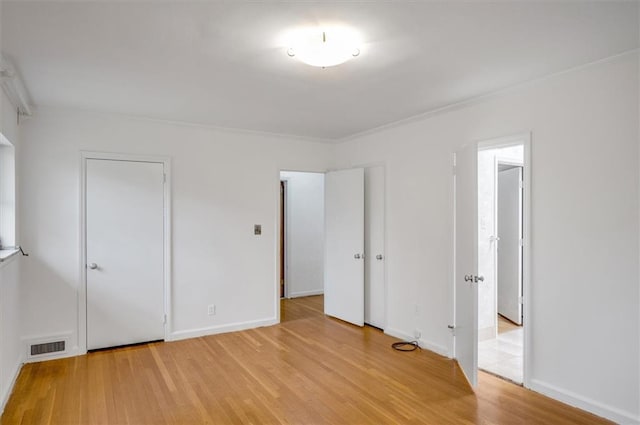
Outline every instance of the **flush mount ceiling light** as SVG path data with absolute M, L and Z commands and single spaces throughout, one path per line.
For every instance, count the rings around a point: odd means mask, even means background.
M 360 38 L 356 32 L 348 28 L 342 27 L 331 27 L 327 28 L 309 28 L 299 29 L 291 32 L 287 38 L 288 55 L 312 66 L 325 68 L 338 65 L 360 55 Z

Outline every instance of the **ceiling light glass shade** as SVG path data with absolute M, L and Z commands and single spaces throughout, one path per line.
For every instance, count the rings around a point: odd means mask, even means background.
M 343 63 L 352 58 L 360 55 L 360 40 L 358 34 L 354 31 L 350 29 L 341 27 L 325 28 L 307 28 L 294 31 L 289 38 L 287 54 L 309 65 L 324 68 L 338 65 Z

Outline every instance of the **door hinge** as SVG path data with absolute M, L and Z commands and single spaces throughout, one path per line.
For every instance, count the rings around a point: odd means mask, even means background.
M 523 238 L 520 238 L 519 241 L 519 245 L 520 247 L 524 247 L 524 242 Z
M 166 183 L 166 173 L 163 173 L 163 183 Z
M 523 182 L 521 179 L 519 182 L 519 188 L 522 189 L 524 188 Z
M 518 296 L 518 300 L 519 304 L 523 304 L 523 296 L 520 296 L 519 298 Z

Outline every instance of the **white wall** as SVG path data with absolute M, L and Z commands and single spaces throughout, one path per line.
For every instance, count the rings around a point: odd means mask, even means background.
M 4 407 L 23 359 L 23 353 L 20 341 L 21 331 L 20 327 L 21 319 L 21 304 L 20 267 L 21 258 L 15 256 L 0 264 L 0 414 Z M 19 145 L 19 134 L 15 109 L 9 102 L 4 92 L 0 88 L 0 131 L 15 147 L 17 156 Z
M 14 256 L 5 263 L 0 263 L 0 415 L 3 410 L 24 357 L 23 349 L 20 339 L 20 289 L 19 268 L 20 258 Z
M 478 152 L 478 273 L 486 279 L 478 287 L 478 336 L 479 340 L 495 338 L 497 330 L 496 279 L 496 245 L 490 238 L 497 235 L 496 222 L 496 181 L 497 177 L 495 164 L 496 158 L 507 159 L 516 162 L 523 163 L 524 157 L 524 146 L 516 146 L 497 149 L 483 149 Z
M 452 337 L 446 326 L 452 321 L 452 152 L 462 144 L 532 131 L 532 276 L 529 323 L 532 337 L 530 383 L 533 388 L 626 424 L 640 420 L 639 360 L 639 226 L 639 137 L 638 116 L 639 70 L 637 51 L 611 60 L 535 82 L 468 105 L 367 134 L 338 146 L 339 167 L 383 161 L 387 166 L 388 332 L 410 336 L 414 327 L 422 328 L 424 345 L 451 355 Z M 413 314 L 416 303 L 420 313 Z
M 287 288 L 287 296 L 292 298 L 319 294 L 323 294 L 324 268 L 324 174 L 318 173 L 292 172 L 281 172 L 281 179 L 287 181 L 286 216 L 288 231 L 286 235 L 287 251 L 287 272 L 285 277 Z
M 42 108 L 23 126 L 22 167 L 22 238 L 31 255 L 23 273 L 25 297 L 23 334 L 28 337 L 71 333 L 71 346 L 77 345 L 78 314 L 77 301 L 80 271 L 80 150 L 168 156 L 172 158 L 172 221 L 173 225 L 172 338 L 181 338 L 274 323 L 279 312 L 276 288 L 279 284 L 276 255 L 278 249 L 277 228 L 279 217 L 279 169 L 326 170 L 332 148 L 328 145 L 260 134 L 224 131 L 208 128 L 54 108 Z M 253 235 L 253 224 L 263 224 L 262 236 Z M 207 315 L 207 304 L 216 304 L 216 315 Z
M 447 327 L 452 318 L 452 215 L 451 154 L 464 143 L 532 131 L 532 253 L 533 257 L 531 309 L 532 355 L 530 382 L 533 388 L 626 424 L 640 418 L 640 324 L 638 271 L 640 267 L 638 198 L 640 194 L 638 104 L 639 57 L 636 53 L 550 78 L 454 110 L 368 134 L 336 147 L 249 133 L 238 133 L 60 109 L 43 108 L 23 126 L 19 177 L 22 196 L 22 242 L 32 253 L 27 261 L 22 261 L 24 295 L 20 293 L 24 336 L 72 332 L 72 343 L 77 341 L 77 298 L 79 271 L 79 153 L 80 149 L 172 156 L 174 168 L 173 193 L 173 337 L 183 337 L 273 322 L 276 316 L 277 252 L 278 169 L 318 170 L 381 162 L 386 164 L 387 261 L 388 279 L 387 332 L 411 338 L 413 329 L 421 328 L 425 346 L 449 355 L 453 342 Z M 255 237 L 252 232 L 254 223 L 263 223 L 263 236 Z M 206 315 L 206 304 L 218 305 L 216 316 Z

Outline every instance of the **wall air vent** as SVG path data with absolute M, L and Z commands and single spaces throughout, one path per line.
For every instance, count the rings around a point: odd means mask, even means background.
M 32 345 L 30 347 L 30 355 L 33 356 L 66 351 L 66 341 L 54 341 L 56 342 L 51 342 Z
M 35 362 L 54 358 L 65 357 L 69 351 L 69 343 L 70 335 L 66 334 L 34 337 L 23 338 L 26 357 L 26 362 Z

